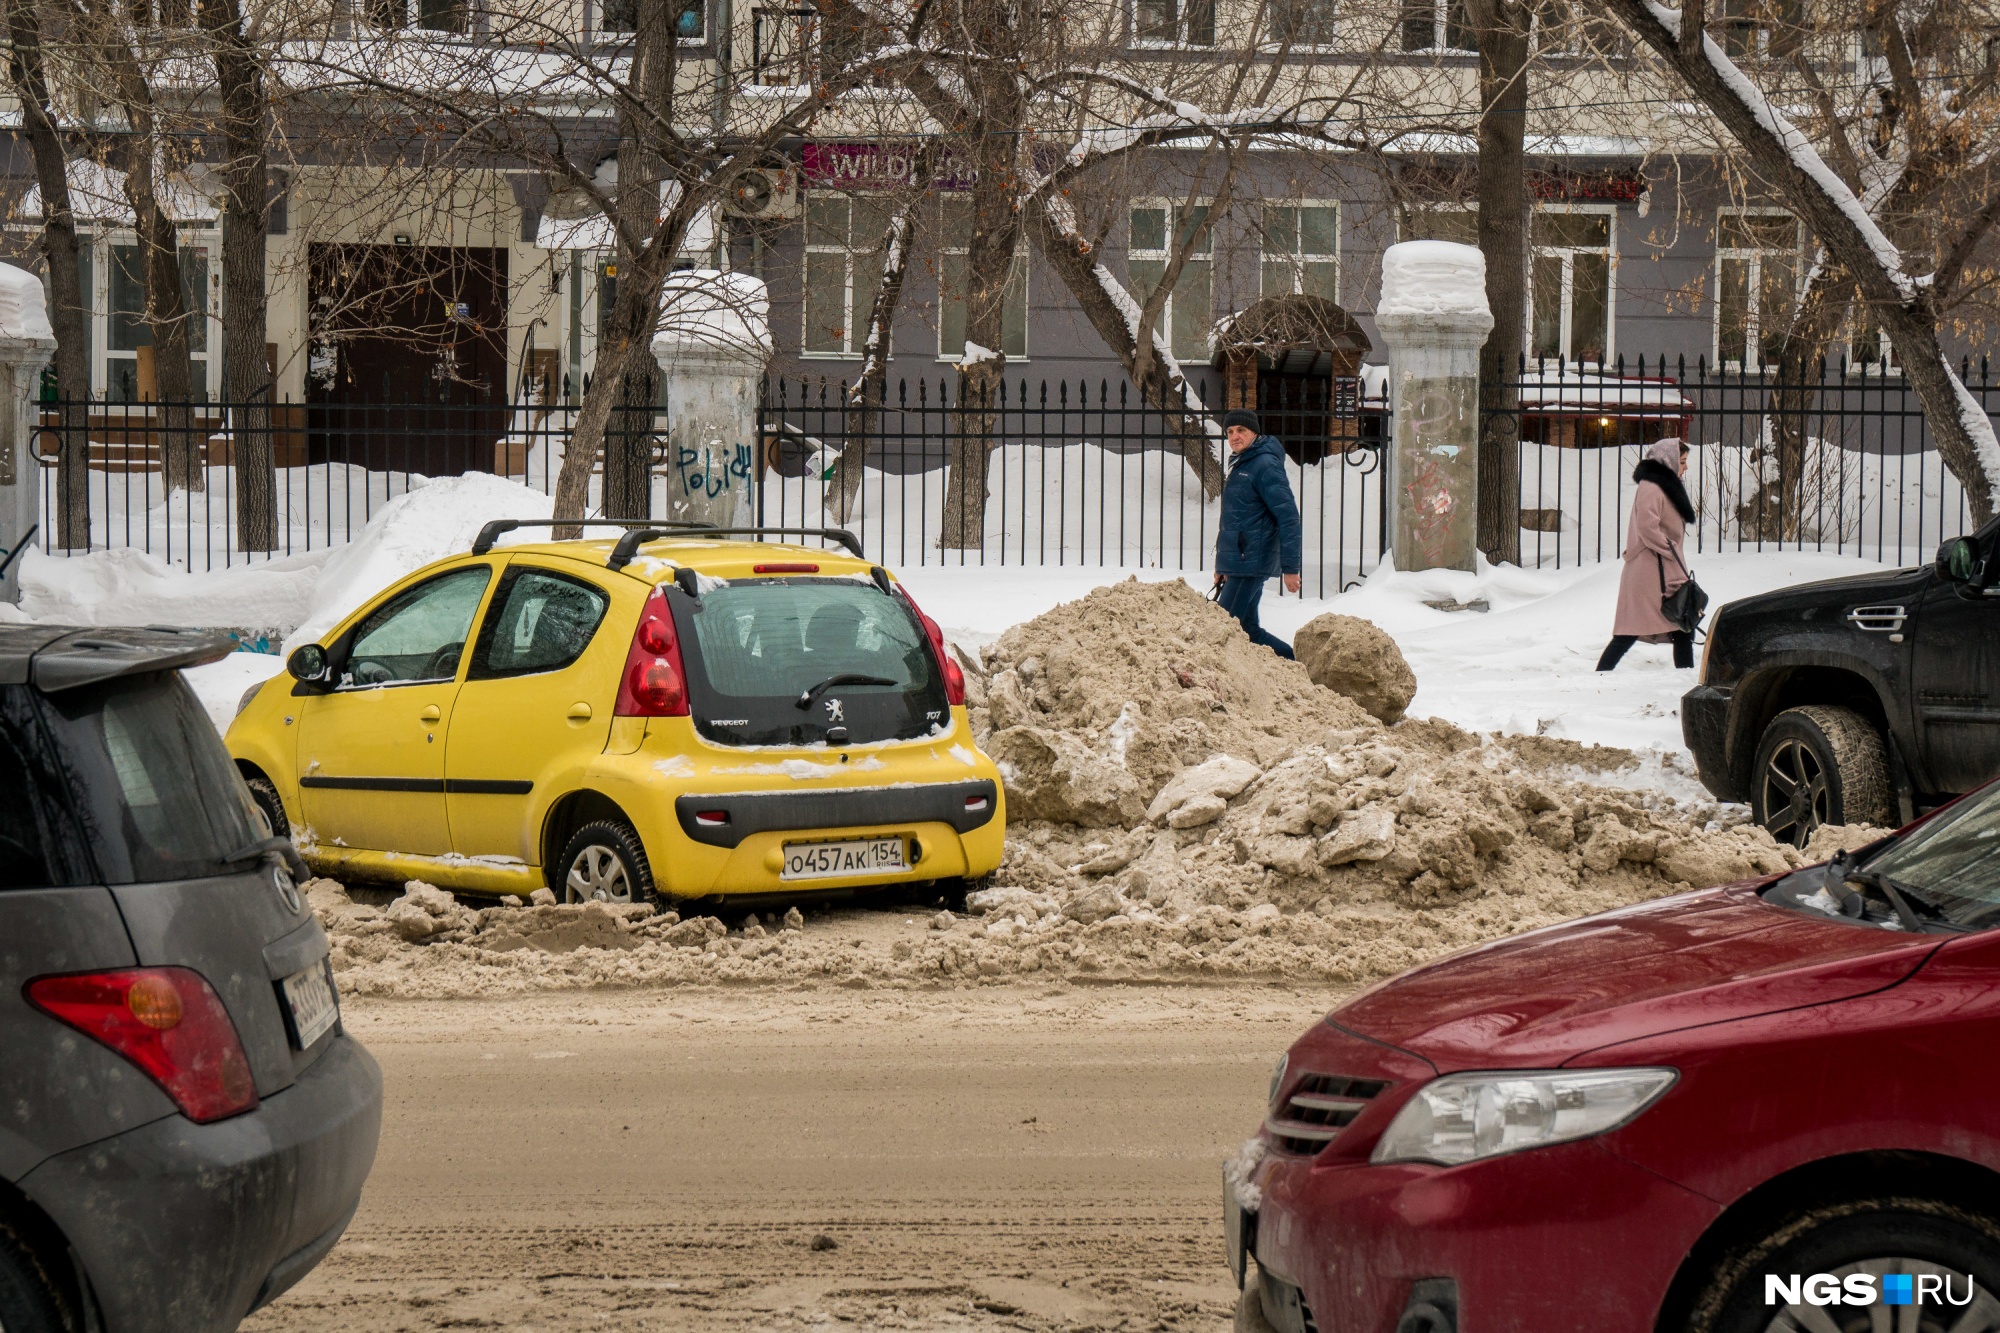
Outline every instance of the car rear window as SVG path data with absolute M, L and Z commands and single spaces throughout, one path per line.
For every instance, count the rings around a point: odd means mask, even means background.
M 949 723 L 948 708 L 924 630 L 903 600 L 885 593 L 876 584 L 842 579 L 769 579 L 732 582 L 704 593 L 697 608 L 680 596 L 673 598 L 686 652 L 694 717 L 703 734 L 726 743 L 800 744 L 827 740 L 834 729 L 845 728 L 847 742 L 911 738 Z M 831 682 L 841 677 L 866 677 L 877 683 Z M 801 708 L 801 694 L 812 694 Z
M 69 814 L 71 780 L 62 763 L 36 691 L 26 686 L 0 687 L 0 890 L 77 885 L 96 881 L 95 864 L 81 828 Z
M 51 745 L 50 781 L 61 781 L 72 817 L 93 850 L 100 882 L 124 883 L 193 878 L 239 870 L 225 858 L 265 835 L 253 816 L 247 792 L 206 713 L 177 673 L 158 673 L 40 698 L 40 710 Z

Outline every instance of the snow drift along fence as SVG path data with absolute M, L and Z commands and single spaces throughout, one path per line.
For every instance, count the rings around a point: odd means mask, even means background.
M 1007 381 L 980 412 L 963 412 L 949 380 L 897 382 L 879 403 L 856 404 L 838 381 L 772 378 L 764 388 L 758 522 L 792 527 L 837 524 L 856 531 L 870 556 L 894 566 L 952 564 L 1208 568 L 1219 509 L 1186 455 L 1181 420 L 1145 404 L 1128 384 Z M 1641 362 L 1600 373 L 1559 365 L 1524 365 L 1518 375 L 1523 565 L 1549 567 L 1616 558 L 1622 551 L 1634 467 L 1649 441 L 1676 434 L 1695 444 L 1688 482 L 1700 515 L 1690 539 L 1697 550 L 1810 549 L 1913 564 L 1972 525 L 1961 489 L 1932 448 L 1917 401 L 1899 375 L 1842 367 L 1805 386 L 1684 363 Z M 125 404 L 45 403 L 37 444 L 45 495 L 38 544 L 52 553 L 83 544 L 63 523 L 58 455 L 67 448 L 89 517 L 89 545 L 139 548 L 181 569 L 212 570 L 348 541 L 383 504 L 428 476 L 487 470 L 548 493 L 560 471 L 577 404 Z M 1378 565 L 1385 543 L 1385 405 L 1351 383 L 1264 374 L 1259 383 L 1260 414 L 1286 445 L 1302 516 L 1307 594 L 1330 596 Z M 945 547 L 948 466 L 971 421 L 990 446 L 984 526 L 964 547 Z M 617 409 L 607 434 L 612 451 L 648 461 L 652 515 L 663 515 L 676 464 L 665 443 L 671 407 Z M 261 536 L 247 542 L 245 478 L 244 462 L 269 449 L 274 490 Z M 1992 412 L 2000 395 L 1983 364 L 1966 372 L 1968 388 Z M 858 484 L 843 498 L 842 456 L 861 459 Z M 1201 401 L 1220 404 L 1221 385 L 1201 384 Z M 593 510 L 602 503 L 601 467 L 590 488 Z

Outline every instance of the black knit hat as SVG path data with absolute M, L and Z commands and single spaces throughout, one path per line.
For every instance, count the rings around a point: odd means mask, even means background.
M 1262 433 L 1258 417 L 1253 411 L 1240 408 L 1230 410 L 1222 417 L 1222 426 L 1225 431 L 1231 427 L 1240 426 L 1247 428 L 1254 434 Z

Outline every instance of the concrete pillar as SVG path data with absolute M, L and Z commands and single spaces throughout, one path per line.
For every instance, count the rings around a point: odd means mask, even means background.
M 6 575 L 0 579 L 0 602 L 19 603 L 21 555 L 16 552 L 40 521 L 41 479 L 32 444 L 39 421 L 39 376 L 54 354 L 56 343 L 47 315 L 43 285 L 35 275 L 9 264 L 0 264 L 0 561 L 7 562 Z
M 1475 247 L 1441 241 L 1411 241 L 1390 246 L 1384 253 L 1382 287 L 1375 323 L 1390 351 L 1390 396 L 1393 427 L 1387 483 L 1392 489 L 1390 548 L 1398 570 L 1438 568 L 1474 570 L 1477 546 L 1478 358 L 1493 321 L 1485 296 L 1485 267 L 1482 253 Z
M 761 382 L 772 356 L 765 284 L 749 275 L 692 269 L 671 274 L 664 285 L 661 323 L 651 346 L 665 380 L 669 421 L 666 520 L 744 527 L 755 523 L 755 483 L 760 470 L 757 410 Z

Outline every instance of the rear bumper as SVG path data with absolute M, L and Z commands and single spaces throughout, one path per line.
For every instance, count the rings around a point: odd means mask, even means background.
M 248 1114 L 205 1126 L 176 1115 L 45 1161 L 20 1186 L 58 1225 L 79 1257 L 98 1300 L 107 1333 L 192 1333 L 234 1329 L 245 1314 L 302 1278 L 336 1242 L 353 1213 L 376 1152 L 382 1109 L 382 1078 L 376 1062 L 358 1042 L 343 1033 L 295 1083 Z
M 1699 777 L 1705 787 L 1719 800 L 1740 801 L 1747 798 L 1729 765 L 1728 742 L 1733 686 L 1697 685 L 1682 696 L 1681 707 L 1684 740 L 1695 760 Z
M 1484 1333 L 1542 1333 L 1559 1328 L 1589 1328 L 1595 1333 L 1653 1333 L 1658 1310 L 1679 1264 L 1718 1210 L 1711 1202 L 1627 1162 L 1594 1140 L 1503 1156 L 1448 1169 L 1428 1165 L 1347 1163 L 1317 1168 L 1311 1159 L 1278 1159 L 1259 1172 L 1263 1202 L 1253 1226 L 1258 1267 L 1299 1290 L 1318 1329 L 1350 1333 L 1393 1333 L 1413 1300 L 1450 1290 L 1462 1327 Z

